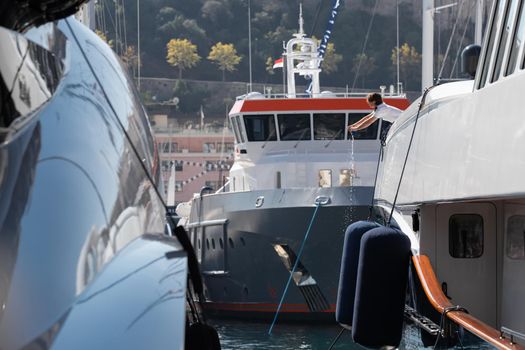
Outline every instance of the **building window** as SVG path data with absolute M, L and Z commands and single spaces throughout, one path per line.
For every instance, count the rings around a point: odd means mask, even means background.
M 216 153 L 215 143 L 211 142 L 212 143 L 208 142 L 203 144 L 203 152 L 206 153 Z
M 205 169 L 208 171 L 212 171 L 216 169 L 217 167 L 217 166 L 216 162 L 212 161 L 206 161 L 205 164 Z
M 332 185 L 332 171 L 330 170 L 320 170 L 319 173 L 319 187 L 331 187 Z
M 175 191 L 178 192 L 182 192 L 183 190 L 183 182 L 181 181 L 175 181 Z
M 177 142 L 171 142 L 171 153 L 177 153 L 178 151 L 178 146 Z
M 167 160 L 162 160 L 161 163 L 161 168 L 163 172 L 167 172 L 171 169 L 170 168 L 171 161 Z
M 174 161 L 175 163 L 175 171 L 183 171 L 183 163 L 185 163 L 181 160 L 176 160 Z
M 218 181 L 205 181 L 205 186 L 212 188 L 213 190 L 217 190 L 218 188 Z
M 514 215 L 509 217 L 507 221 L 506 244 L 506 253 L 508 257 L 512 259 L 516 259 L 525 260 L 525 216 L 521 215 Z
M 483 253 L 483 243 L 484 239 L 483 224 L 483 220 L 482 216 L 475 214 L 457 214 L 451 216 L 449 220 L 449 252 L 452 257 L 457 258 L 479 258 Z

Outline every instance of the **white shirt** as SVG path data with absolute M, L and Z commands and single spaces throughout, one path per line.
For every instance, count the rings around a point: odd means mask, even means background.
M 373 114 L 376 118 L 380 118 L 386 121 L 393 123 L 398 117 L 402 112 L 402 110 L 387 104 L 383 102 L 379 105 L 376 108 Z

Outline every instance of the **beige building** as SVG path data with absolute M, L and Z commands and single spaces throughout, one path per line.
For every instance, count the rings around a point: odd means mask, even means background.
M 165 115 L 153 115 L 154 126 L 153 128 L 155 140 L 158 148 L 162 178 L 164 183 L 165 194 L 167 194 L 169 177 L 171 173 L 171 166 L 175 165 L 175 183 L 176 187 L 175 200 L 176 204 L 187 201 L 192 198 L 193 194 L 199 192 L 204 185 L 217 190 L 227 181 L 228 171 L 233 162 L 234 144 L 234 138 L 232 132 L 227 128 L 218 128 L 206 124 L 198 125 L 188 124 L 184 126 L 180 126 L 170 123 L 170 119 Z

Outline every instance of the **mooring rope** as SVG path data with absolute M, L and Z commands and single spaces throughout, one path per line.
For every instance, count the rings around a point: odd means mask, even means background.
M 314 220 L 317 214 L 318 210 L 321 205 L 321 202 L 316 202 L 316 206 L 309 225 L 304 237 L 293 267 L 281 298 L 277 309 L 272 323 L 270 328 L 267 334 L 271 335 L 274 326 L 281 308 L 288 289 L 294 273 L 297 267 L 301 257 L 306 241 L 313 225 Z

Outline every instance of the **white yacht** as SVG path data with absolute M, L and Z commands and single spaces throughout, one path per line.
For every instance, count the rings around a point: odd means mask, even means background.
M 391 128 L 379 169 L 375 198 L 376 204 L 384 208 L 387 218 L 394 205 L 393 218 L 411 241 L 413 257 L 412 261 L 426 296 L 435 310 L 442 314 L 451 306 L 460 306 L 460 310 L 447 312 L 445 318 L 460 326 L 489 343 L 501 349 L 522 349 L 525 344 L 525 181 L 525 163 L 522 152 L 525 148 L 525 114 L 521 101 L 525 84 L 525 2 L 521 0 L 500 0 L 494 2 L 478 64 L 472 80 L 436 86 L 408 108 Z

